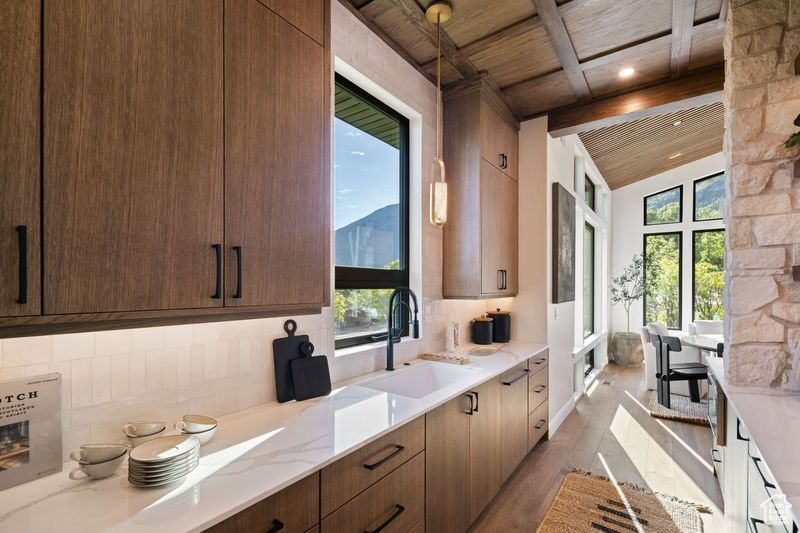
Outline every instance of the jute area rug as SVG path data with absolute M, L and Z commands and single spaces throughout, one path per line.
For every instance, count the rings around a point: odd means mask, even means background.
M 682 533 L 699 533 L 704 530 L 699 513 L 711 513 L 710 508 L 684 501 L 672 496 L 653 492 L 628 483 L 613 483 L 606 477 L 575 470 L 565 477 L 552 504 L 538 528 L 536 533 L 565 533 L 588 532 L 621 533 L 635 532 Z
M 708 409 L 707 401 L 703 399 L 698 403 L 691 402 L 689 397 L 674 394 L 670 395 L 670 409 L 667 408 L 658 403 L 657 394 L 654 390 L 650 397 L 648 408 L 653 417 L 675 420 L 701 425 L 710 425 L 707 417 Z

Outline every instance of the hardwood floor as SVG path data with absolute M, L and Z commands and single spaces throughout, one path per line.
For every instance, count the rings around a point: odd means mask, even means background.
M 472 532 L 509 531 L 534 531 L 549 507 L 564 476 L 575 467 L 632 483 L 708 506 L 713 510 L 713 515 L 702 515 L 706 533 L 723 532 L 722 499 L 720 489 L 712 470 L 710 457 L 711 433 L 708 427 L 650 417 L 645 407 L 648 403 L 649 394 L 644 385 L 643 368 L 631 368 L 609 365 L 563 423 L 552 439 L 541 443 L 530 453 L 471 528 Z M 612 384 L 602 384 L 603 380 L 611 380 Z

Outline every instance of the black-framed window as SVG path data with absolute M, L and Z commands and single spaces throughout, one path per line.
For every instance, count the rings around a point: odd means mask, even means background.
M 594 211 L 596 211 L 596 188 L 594 182 L 590 179 L 588 175 L 584 175 L 584 200 L 588 207 Z
M 724 316 L 723 298 L 724 280 L 725 229 L 714 229 L 710 230 L 697 230 L 692 233 L 692 304 L 693 320 L 722 320 Z
M 672 188 L 644 197 L 643 203 L 644 221 L 645 226 L 676 223 L 682 222 L 683 200 L 683 185 Z
M 335 345 L 340 348 L 376 341 L 386 337 L 389 296 L 394 288 L 408 285 L 409 277 L 409 151 L 408 146 L 409 124 L 406 118 L 337 73 L 335 81 L 335 117 L 334 121 L 335 171 L 334 215 L 335 225 L 334 253 L 335 267 L 335 293 L 334 297 Z M 401 323 L 406 324 L 406 313 L 401 306 Z
M 693 183 L 693 221 L 697 221 L 718 220 L 722 219 L 721 203 L 725 196 L 725 176 L 724 171 L 716 174 L 695 180 Z
M 586 338 L 590 336 L 594 333 L 594 329 L 595 279 L 594 273 L 595 265 L 595 228 L 590 224 L 585 222 L 583 236 L 584 240 L 583 251 L 583 337 Z
M 663 233 L 650 233 L 643 236 L 645 292 L 643 299 L 644 317 L 644 325 L 657 321 L 665 323 L 669 329 L 681 329 L 682 323 L 682 232 L 667 232 Z

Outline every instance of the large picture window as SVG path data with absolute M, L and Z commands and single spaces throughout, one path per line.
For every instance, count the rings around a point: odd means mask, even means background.
M 724 276 L 725 230 L 720 229 L 716 230 L 693 231 L 693 320 L 722 320 L 724 316 L 723 300 Z
M 408 284 L 409 275 L 408 210 L 408 120 L 404 117 L 337 74 L 335 86 L 335 111 L 334 128 L 335 150 L 335 196 L 334 207 L 335 229 L 335 290 L 334 307 L 336 348 L 340 348 L 379 340 L 386 335 L 389 296 L 394 288 Z
M 595 228 L 586 222 L 584 227 L 583 264 L 583 334 L 585 339 L 594 333 L 594 292 L 595 244 Z
M 679 232 L 644 234 L 644 263 L 645 285 L 644 306 L 644 324 L 659 321 L 665 323 L 669 329 L 681 329 L 682 318 L 681 313 L 681 294 L 682 234 Z
M 721 203 L 725 196 L 725 173 L 721 173 L 714 175 L 696 180 L 693 184 L 694 193 L 693 214 L 693 221 L 722 220 Z
M 682 207 L 683 185 L 644 197 L 644 226 L 663 224 L 678 223 L 682 222 Z

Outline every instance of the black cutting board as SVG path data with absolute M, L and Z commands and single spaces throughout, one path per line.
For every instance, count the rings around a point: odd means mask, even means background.
M 284 325 L 284 329 L 288 336 L 279 338 L 273 340 L 273 353 L 274 359 L 277 401 L 283 403 L 295 399 L 291 367 L 291 361 L 303 356 L 302 347 L 306 346 L 310 346 L 309 337 L 306 335 L 294 335 L 298 324 L 293 320 L 287 320 Z

